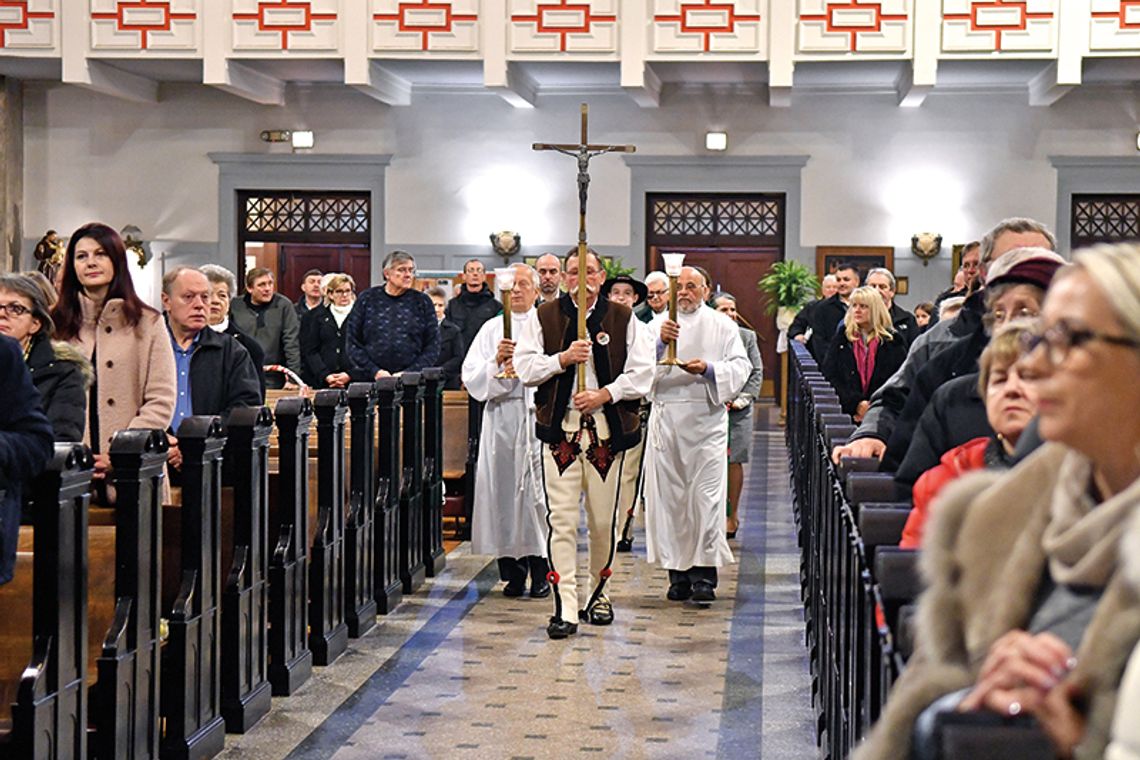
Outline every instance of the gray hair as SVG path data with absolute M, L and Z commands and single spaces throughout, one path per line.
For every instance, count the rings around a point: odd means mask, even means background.
M 957 312 L 962 308 L 967 298 L 960 296 L 955 297 L 949 297 L 942 300 L 939 305 L 938 318 L 941 320 L 947 319 L 950 312 Z
M 31 315 L 42 324 L 37 334 L 50 337 L 54 331 L 54 323 L 50 315 L 43 289 L 30 276 L 19 274 L 2 274 L 0 278 L 0 290 L 6 290 L 27 298 L 32 304 Z
M 881 267 L 876 267 L 869 271 L 864 279 L 864 283 L 873 275 L 879 274 L 887 277 L 890 284 L 890 289 L 894 292 L 897 288 L 897 284 L 895 276 L 889 269 Z
M 213 264 L 207 264 L 199 267 L 199 271 L 203 273 L 212 284 L 225 284 L 229 290 L 231 297 L 237 296 L 237 283 L 236 276 L 229 270 L 219 265 Z
M 178 266 L 164 274 L 162 281 L 162 293 L 170 297 L 174 282 L 183 274 L 187 272 L 193 272 L 207 276 L 200 269 L 188 266 Z
M 727 299 L 733 303 L 737 303 L 737 299 L 729 292 L 722 291 L 716 293 L 711 296 L 710 301 L 714 306 L 719 299 Z
M 1008 232 L 1017 233 L 1040 233 L 1048 243 L 1047 249 L 1056 250 L 1056 241 L 1052 232 L 1043 224 L 1033 219 L 1021 217 L 1011 217 L 1001 221 L 985 235 L 981 242 L 980 263 L 987 268 L 991 260 L 997 239 L 1003 234 Z
M 537 270 L 533 267 L 524 263 L 516 263 L 510 266 L 513 268 L 524 268 L 529 274 L 536 290 L 539 289 L 541 281 Z
M 655 270 L 648 274 L 645 279 L 645 284 L 648 285 L 654 282 L 660 282 L 667 285 L 669 281 L 668 275 L 661 271 Z
M 382 266 L 382 270 L 386 271 L 391 267 L 405 261 L 410 262 L 415 266 L 415 260 L 413 256 L 405 251 L 399 250 L 393 250 L 384 260 Z

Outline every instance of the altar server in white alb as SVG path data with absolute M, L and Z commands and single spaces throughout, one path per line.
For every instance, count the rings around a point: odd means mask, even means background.
M 677 339 L 678 366 L 658 366 L 650 399 L 653 406 L 645 445 L 647 559 L 668 569 L 670 582 L 667 599 L 707 602 L 714 600 L 718 568 L 734 561 L 725 536 L 724 520 L 727 492 L 728 405 L 741 390 L 752 369 L 735 322 L 704 304 L 709 292 L 703 276 L 694 268 L 684 267 L 678 279 L 678 321 L 669 320 L 666 312 L 649 324 L 658 334 L 658 354 L 663 355 L 667 341 Z
M 535 436 L 534 388 L 525 387 L 521 379 L 498 377 L 506 371 L 513 375 L 514 340 L 504 339 L 504 321 L 501 316 L 485 322 L 476 335 L 462 365 L 462 379 L 470 396 L 485 403 L 476 475 L 472 523 L 472 553 L 497 556 L 505 597 L 523 596 L 530 574 L 530 597 L 542 598 L 551 594 L 547 578 L 545 504 L 543 488 L 541 444 Z M 535 270 L 526 264 L 516 264 L 514 285 L 510 297 L 512 336 L 517 337 L 534 310 L 540 280 Z

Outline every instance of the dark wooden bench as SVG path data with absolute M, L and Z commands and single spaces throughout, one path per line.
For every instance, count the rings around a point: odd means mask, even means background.
M 318 390 L 314 399 L 318 433 L 318 509 L 317 532 L 310 551 L 309 618 L 309 647 L 316 665 L 329 665 L 347 649 L 348 630 L 344 615 L 344 596 L 345 446 L 345 420 L 348 408 L 345 390 Z
M 392 377 L 377 379 L 377 424 L 378 430 L 377 455 L 378 484 L 376 507 L 374 515 L 374 591 L 378 610 L 382 615 L 393 611 L 403 597 L 400 554 L 401 516 L 401 417 L 404 389 L 400 379 Z
M 399 534 L 400 574 L 404 594 L 411 594 L 420 588 L 426 580 L 426 568 L 423 555 L 424 485 L 425 481 L 423 435 L 423 399 L 424 389 L 420 373 L 405 372 L 399 378 L 403 387 L 402 406 L 402 469 L 400 499 L 400 530 Z

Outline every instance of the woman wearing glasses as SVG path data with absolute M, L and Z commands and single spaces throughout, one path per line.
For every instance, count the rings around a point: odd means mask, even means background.
M 349 274 L 337 273 L 329 276 L 323 289 L 324 302 L 306 313 L 301 322 L 301 350 L 305 382 L 316 388 L 345 388 L 354 380 L 368 381 L 372 379 L 358 371 L 354 375 L 347 350 L 345 325 L 355 302 L 355 282 Z
M 26 275 L 0 274 L 0 333 L 17 341 L 22 349 L 34 384 L 41 395 L 44 412 L 50 421 L 56 442 L 78 442 L 83 439 L 86 409 L 86 393 L 93 377 L 91 364 L 70 344 L 52 341 L 53 325 L 42 289 Z
M 928 587 L 919 604 L 916 652 L 859 758 L 904 758 L 913 747 L 915 757 L 933 757 L 939 712 L 979 712 L 1002 719 L 1033 720 L 1046 732 L 1059 757 L 1101 757 L 1105 751 L 1124 663 L 1140 636 L 1140 598 L 1119 572 L 1120 540 L 1130 516 L 1140 511 L 1140 268 L 1140 246 L 1097 246 L 1074 255 L 1074 264 L 1059 271 L 1045 299 L 1039 330 L 1028 334 L 1017 370 L 1033 384 L 1038 394 L 1039 430 L 1048 443 L 1004 476 L 973 475 L 952 486 L 938 504 L 925 540 L 923 561 Z

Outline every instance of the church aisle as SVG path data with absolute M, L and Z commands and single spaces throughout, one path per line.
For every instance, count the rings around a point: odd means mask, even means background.
M 564 641 L 549 641 L 544 631 L 552 601 L 503 598 L 494 562 L 470 555 L 465 543 L 449 555 L 447 570 L 362 639 L 351 642 L 349 650 L 333 667 L 320 669 L 296 697 L 275 700 L 272 713 L 246 737 L 227 736 L 226 758 L 395 758 L 468 757 L 536 758 L 602 755 L 623 758 L 737 757 L 808 758 L 816 756 L 797 573 L 798 562 L 791 520 L 782 430 L 773 426 L 756 432 L 739 541 L 733 542 L 738 563 L 722 571 L 717 602 L 704 606 L 667 602 L 665 571 L 645 565 L 643 532 L 637 532 L 633 554 L 618 555 L 615 565 L 615 623 L 608 628 L 581 625 L 578 634 Z

